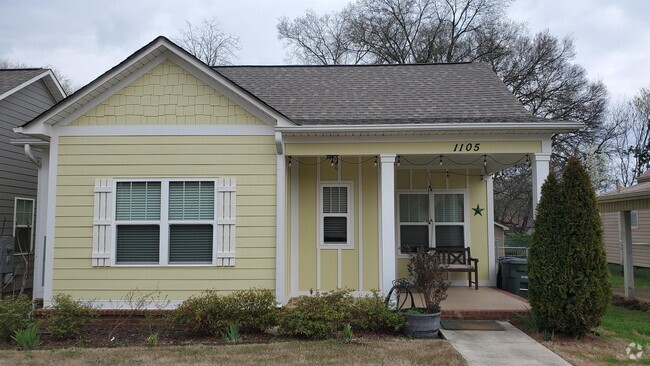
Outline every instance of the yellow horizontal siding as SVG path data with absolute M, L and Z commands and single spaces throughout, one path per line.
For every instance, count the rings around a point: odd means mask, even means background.
M 246 289 L 253 287 L 274 287 L 275 267 L 275 213 L 276 197 L 275 174 L 275 144 L 272 136 L 162 136 L 158 137 L 61 137 L 58 171 L 53 286 L 54 292 L 67 292 L 80 299 L 119 299 L 132 289 L 161 289 L 170 300 L 181 300 L 193 293 L 210 288 L 228 291 Z M 197 267 L 127 267 L 91 268 L 94 183 L 97 177 L 129 178 L 224 177 L 237 178 L 237 232 L 236 267 L 201 266 Z
M 264 123 L 228 98 L 169 60 L 165 60 L 121 90 L 111 96 L 90 110 L 71 124 L 81 126 L 132 125 L 186 125 L 209 124 L 233 124 L 260 125 Z

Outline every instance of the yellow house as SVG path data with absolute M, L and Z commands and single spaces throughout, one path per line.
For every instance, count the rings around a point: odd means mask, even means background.
M 43 150 L 37 222 L 47 224 L 37 230 L 36 263 L 35 293 L 48 306 L 54 293 L 68 293 L 104 307 L 118 307 L 129 290 L 160 290 L 174 305 L 203 290 L 232 291 L 258 287 L 275 289 L 279 303 L 312 291 L 348 288 L 360 293 L 389 290 L 394 279 L 405 276 L 409 252 L 418 247 L 468 247 L 479 260 L 479 285 L 492 286 L 496 283 L 492 174 L 511 165 L 532 164 L 535 203 L 548 170 L 552 134 L 579 129 L 581 124 L 535 118 L 528 113 L 485 63 L 410 65 L 209 67 L 164 37 L 159 37 L 36 119 L 16 130 L 26 136 L 19 143 Z M 450 277 L 453 284 L 467 286 L 467 280 L 462 275 Z

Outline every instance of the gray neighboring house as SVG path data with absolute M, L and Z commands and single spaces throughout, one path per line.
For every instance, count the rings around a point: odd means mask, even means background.
M 21 137 L 12 130 L 28 122 L 65 98 L 65 94 L 51 70 L 38 68 L 25 68 L 23 69 L 0 69 L 0 236 L 4 238 L 5 247 L 9 241 L 14 243 L 13 252 L 8 252 L 6 248 L 0 251 L 0 258 L 3 262 L 0 275 L 2 294 L 17 292 L 21 289 L 27 261 L 30 275 L 27 280 L 26 289 L 31 289 L 33 282 L 33 256 L 35 244 L 38 168 L 40 153 L 31 153 L 30 149 L 25 150 L 22 146 L 12 145 L 10 141 Z

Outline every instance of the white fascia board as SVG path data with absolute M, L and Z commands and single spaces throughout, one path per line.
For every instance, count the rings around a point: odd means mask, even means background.
M 36 138 L 45 140 L 49 140 L 50 136 L 52 136 L 52 128 L 50 125 L 46 125 L 41 123 L 35 124 L 29 126 L 21 127 L 17 127 L 13 129 L 13 132 L 27 136 L 35 137 Z
M 504 122 L 502 123 L 488 123 L 484 124 L 474 123 L 426 124 L 388 124 L 366 125 L 336 125 L 332 126 L 326 125 L 296 126 L 282 127 L 278 126 L 277 130 L 284 133 L 339 133 L 362 132 L 385 132 L 440 131 L 483 131 L 487 132 L 500 131 L 537 130 L 541 133 L 562 133 L 584 128 L 584 124 L 577 122 L 562 122 L 546 123 L 542 122 L 524 123 L 512 123 Z
M 151 44 L 146 51 L 145 50 L 139 58 L 135 58 L 130 62 L 115 68 L 109 72 L 91 82 L 92 83 L 86 86 L 89 88 L 82 93 L 76 93 L 68 97 L 61 103 L 55 106 L 29 123 L 29 125 L 24 127 L 30 127 L 35 124 L 42 124 L 73 104 L 81 100 L 97 88 L 132 66 L 154 50 L 161 46 L 166 46 L 166 43 L 164 39 L 159 39 L 159 40 Z
M 47 75 L 49 70 L 48 70 L 28 80 L 9 90 L 4 93 L 0 94 L 0 100 L 1 100 L 18 91 L 46 76 Z
M 637 192 L 624 193 L 620 193 L 604 196 L 598 197 L 597 200 L 599 204 L 619 202 L 629 201 L 633 200 L 644 199 L 650 199 L 650 191 L 639 191 Z
M 44 82 L 46 86 L 54 98 L 56 102 L 63 100 L 67 96 L 66 93 L 61 86 L 58 80 L 51 69 L 48 69 L 46 73 Z

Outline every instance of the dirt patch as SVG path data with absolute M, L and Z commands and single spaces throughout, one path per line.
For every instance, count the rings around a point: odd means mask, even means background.
M 638 310 L 648 312 L 650 312 L 650 302 L 643 301 L 638 299 L 627 300 L 622 296 L 614 294 L 612 297 L 612 304 L 616 306 L 622 307 L 631 310 Z

